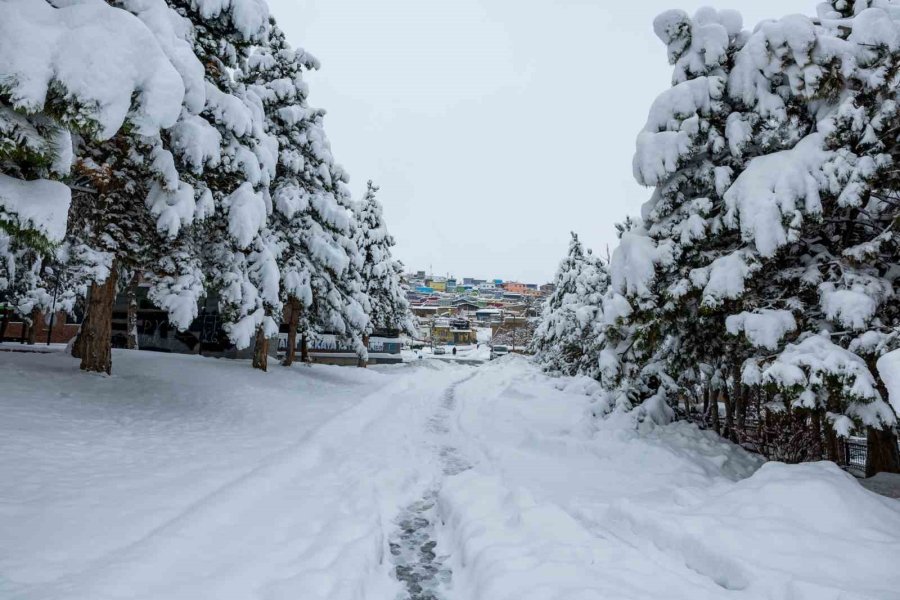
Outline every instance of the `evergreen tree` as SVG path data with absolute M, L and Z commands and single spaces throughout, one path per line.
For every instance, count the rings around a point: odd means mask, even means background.
M 57 250 L 44 242 L 60 242 L 66 228 L 70 191 L 65 187 L 42 178 L 67 175 L 74 159 L 70 130 L 79 133 L 79 153 L 88 148 L 78 166 L 94 165 L 100 148 L 113 151 L 125 138 L 137 141 L 142 148 L 158 147 L 161 131 L 177 121 L 186 94 L 183 80 L 154 33 L 133 15 L 102 3 L 48 3 L 40 0 L 33 2 L 10 2 L 6 7 L 0 51 L 0 80 L 5 81 L 0 100 L 3 172 L 4 192 L 0 192 L 5 214 L 27 215 L 31 232 L 25 233 L 22 220 L 6 219 L 17 238 L 3 245 L 13 251 L 6 279 L 9 283 L 16 270 L 28 276 L 12 285 L 13 305 L 32 308 L 32 321 L 49 307 L 63 283 L 63 307 L 70 308 L 76 293 L 87 289 L 67 263 L 73 256 L 88 257 L 69 243 Z M 116 218 L 144 202 L 130 190 L 126 201 L 108 205 L 104 223 L 120 232 L 130 226 Z M 101 335 L 82 368 L 109 372 L 109 335 Z M 106 185 L 120 177 L 117 167 L 107 165 L 99 168 L 96 179 Z M 101 232 L 99 222 L 92 229 L 105 243 L 116 237 L 116 232 Z M 76 218 L 87 213 L 76 204 L 72 210 Z M 129 160 L 133 166 L 142 160 L 136 150 Z M 113 271 L 97 263 L 94 274 Z M 55 293 L 51 294 L 47 277 L 51 278 Z M 68 231 L 81 233 L 72 222 Z M 159 164 L 150 160 L 149 171 Z M 31 187 L 26 196 L 16 196 Z
M 304 349 L 311 336 L 324 333 L 335 334 L 359 353 L 365 353 L 362 337 L 367 321 L 358 268 L 361 263 L 361 256 L 354 240 L 350 195 L 346 187 L 347 175 L 335 162 L 323 126 L 324 111 L 310 107 L 307 100 L 308 91 L 302 73 L 318 67 L 318 61 L 304 50 L 292 50 L 279 28 L 272 22 L 269 46 L 257 48 L 248 63 L 248 81 L 252 82 L 251 90 L 263 100 L 270 133 L 277 137 L 279 146 L 277 171 L 271 186 L 274 209 L 272 228 L 279 245 L 281 270 L 280 298 L 288 307 L 288 346 L 284 364 L 293 363 L 298 331 L 301 335 Z
M 217 293 L 225 331 L 238 349 L 245 348 L 255 341 L 254 366 L 265 370 L 269 338 L 276 333 L 282 310 L 279 289 L 278 244 L 269 222 L 271 207 L 269 186 L 274 175 L 277 155 L 277 139 L 267 134 L 262 100 L 242 82 L 247 60 L 254 45 L 264 46 L 268 43 L 269 17 L 265 3 L 246 0 L 226 4 L 183 0 L 171 0 L 170 4 L 192 25 L 193 50 L 205 69 L 206 97 L 200 116 L 171 131 L 171 142 L 180 156 L 193 170 L 192 184 L 200 198 L 215 208 L 196 233 L 203 270 L 208 288 Z M 170 286 L 171 277 L 164 282 Z
M 656 187 L 640 226 L 624 231 L 611 263 L 611 289 L 603 303 L 604 320 L 608 325 L 601 360 L 614 376 L 604 383 L 620 405 L 628 407 L 633 401 L 685 398 L 685 411 L 691 413 L 690 395 L 703 400 L 706 419 L 719 431 L 718 401 L 726 405 L 723 434 L 738 440 L 751 400 L 758 413 L 776 391 L 796 424 L 809 430 L 815 447 L 806 457 L 839 459 L 836 438 L 862 426 L 887 440 L 895 420 L 873 368 L 875 359 L 893 345 L 892 264 L 889 231 L 896 214 L 890 199 L 892 153 L 877 132 L 890 130 L 895 112 L 897 25 L 889 10 L 836 2 L 815 20 L 797 15 L 764 23 L 751 33 L 740 31 L 740 20 L 730 13 L 701 9 L 692 20 L 679 10 L 665 13 L 654 23 L 675 67 L 674 87 L 656 100 L 634 156 L 637 181 Z M 876 258 L 886 242 L 884 259 Z
M 383 219 L 382 208 L 376 197 L 379 188 L 370 180 L 367 184 L 367 190 L 357 209 L 357 219 L 359 224 L 357 246 L 363 256 L 362 276 L 364 284 L 364 292 L 370 303 L 369 323 L 365 330 L 366 338 L 376 330 L 394 330 L 413 335 L 415 330 L 408 302 L 400 283 L 403 268 L 392 256 L 391 249 L 396 243 L 388 232 Z
M 535 330 L 532 346 L 537 361 L 548 372 L 570 375 L 583 374 L 597 377 L 599 368 L 598 353 L 602 334 L 598 323 L 602 298 L 608 284 L 606 266 L 589 251 L 585 252 L 576 234 L 572 233 L 567 255 L 560 265 L 554 280 L 555 288 L 544 304 L 539 323 Z

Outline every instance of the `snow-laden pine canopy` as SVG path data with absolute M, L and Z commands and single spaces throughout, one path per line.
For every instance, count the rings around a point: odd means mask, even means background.
M 65 297 L 62 307 L 70 311 L 113 273 L 130 282 L 136 272 L 150 285 L 149 298 L 168 313 L 170 323 L 183 330 L 197 317 L 199 300 L 214 292 L 226 334 L 239 349 L 277 333 L 286 301 L 300 300 L 304 315 L 299 324 L 307 334 L 334 333 L 365 357 L 364 338 L 374 320 L 368 290 L 390 289 L 399 321 L 408 316 L 397 269 L 365 269 L 366 226 L 382 232 L 385 226 L 357 218 L 343 169 L 335 162 L 323 125 L 324 111 L 309 106 L 304 72 L 320 65 L 308 52 L 290 47 L 263 0 L 3 0 L 0 29 L 0 287 L 16 310 L 33 319 L 36 311 L 49 311 L 54 293 Z
M 900 312 L 898 308 L 900 185 L 895 162 L 900 159 L 898 93 L 900 82 L 900 6 L 887 0 L 861 1 L 836 0 L 820 4 L 816 16 L 792 15 L 746 28 L 737 12 L 702 8 L 692 16 L 680 10 L 665 11 L 653 23 L 673 68 L 672 86 L 652 101 L 645 126 L 638 134 L 633 163 L 635 180 L 653 189 L 638 219 L 630 219 L 620 227 L 620 241 L 608 264 L 609 286 L 600 302 L 593 302 L 599 339 L 584 368 L 574 358 L 556 365 L 549 346 L 540 354 L 554 370 L 598 373 L 608 392 L 608 406 L 624 409 L 665 396 L 670 404 L 700 402 L 719 428 L 715 396 L 725 398 L 727 434 L 735 437 L 735 422 L 761 396 L 760 411 L 804 409 L 843 437 L 864 427 L 893 428 L 897 416 L 887 403 L 885 383 L 896 378 L 874 367 L 879 356 L 900 346 Z M 563 319 L 565 308 L 551 298 L 538 331 L 542 337 Z M 558 335 L 576 337 L 583 327 L 573 319 Z

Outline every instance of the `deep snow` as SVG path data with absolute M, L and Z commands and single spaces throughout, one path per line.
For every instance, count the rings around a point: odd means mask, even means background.
M 586 379 L 550 379 L 521 357 L 510 356 L 476 367 L 427 360 L 366 370 L 315 365 L 253 372 L 246 362 L 116 350 L 112 378 L 79 373 L 76 361 L 63 354 L 0 353 L 0 597 L 7 599 L 387 599 L 411 597 L 403 568 L 438 578 L 419 587 L 444 600 L 651 598 L 900 599 L 900 502 L 867 492 L 850 476 L 825 463 L 790 466 L 761 462 L 738 448 L 684 423 L 658 428 L 620 414 L 601 422 L 591 415 L 596 384 Z

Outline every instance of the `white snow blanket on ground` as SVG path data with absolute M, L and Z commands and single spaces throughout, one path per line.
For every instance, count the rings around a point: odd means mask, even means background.
M 426 484 L 417 477 L 432 471 L 418 436 L 436 398 L 456 374 L 438 365 L 415 366 L 398 371 L 317 366 L 272 367 L 269 373 L 254 372 L 247 362 L 132 351 L 114 351 L 114 376 L 102 377 L 78 372 L 78 361 L 64 354 L 0 353 L 0 598 L 189 600 L 272 599 L 332 600 L 393 598 L 399 588 L 385 559 L 392 516 Z
M 457 437 L 474 468 L 447 480 L 439 497 L 444 523 L 438 550 L 450 555 L 454 573 L 452 598 L 471 600 L 578 600 L 619 598 L 676 599 L 738 598 L 779 600 L 872 599 L 900 598 L 900 572 L 895 561 L 900 552 L 900 502 L 872 494 L 831 463 L 797 465 L 765 464 L 713 434 L 683 423 L 653 428 L 649 423 L 636 430 L 630 416 L 622 415 L 601 422 L 590 416 L 593 380 L 548 379 L 522 358 L 510 356 L 480 368 L 477 376 L 458 387 Z
M 317 365 L 253 371 L 246 362 L 117 350 L 112 378 L 78 372 L 77 361 L 63 354 L 0 353 L 0 598 L 88 600 L 391 600 L 404 597 L 390 540 L 397 540 L 398 517 L 412 504 L 437 494 L 432 530 L 445 580 L 433 586 L 440 600 L 686 599 L 847 600 L 900 598 L 900 502 L 872 494 L 834 466 L 765 464 L 712 434 L 682 423 L 664 427 L 636 426 L 627 414 L 600 421 L 590 414 L 596 383 L 585 379 L 550 379 L 521 357 L 509 356 L 478 367 L 426 361 L 368 370 Z

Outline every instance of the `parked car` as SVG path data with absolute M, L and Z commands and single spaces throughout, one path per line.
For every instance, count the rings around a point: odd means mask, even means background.
M 490 360 L 509 354 L 509 348 L 504 345 L 495 345 L 491 347 Z
M 442 346 L 435 346 L 433 352 L 434 355 L 443 355 L 447 353 L 446 347 Z

